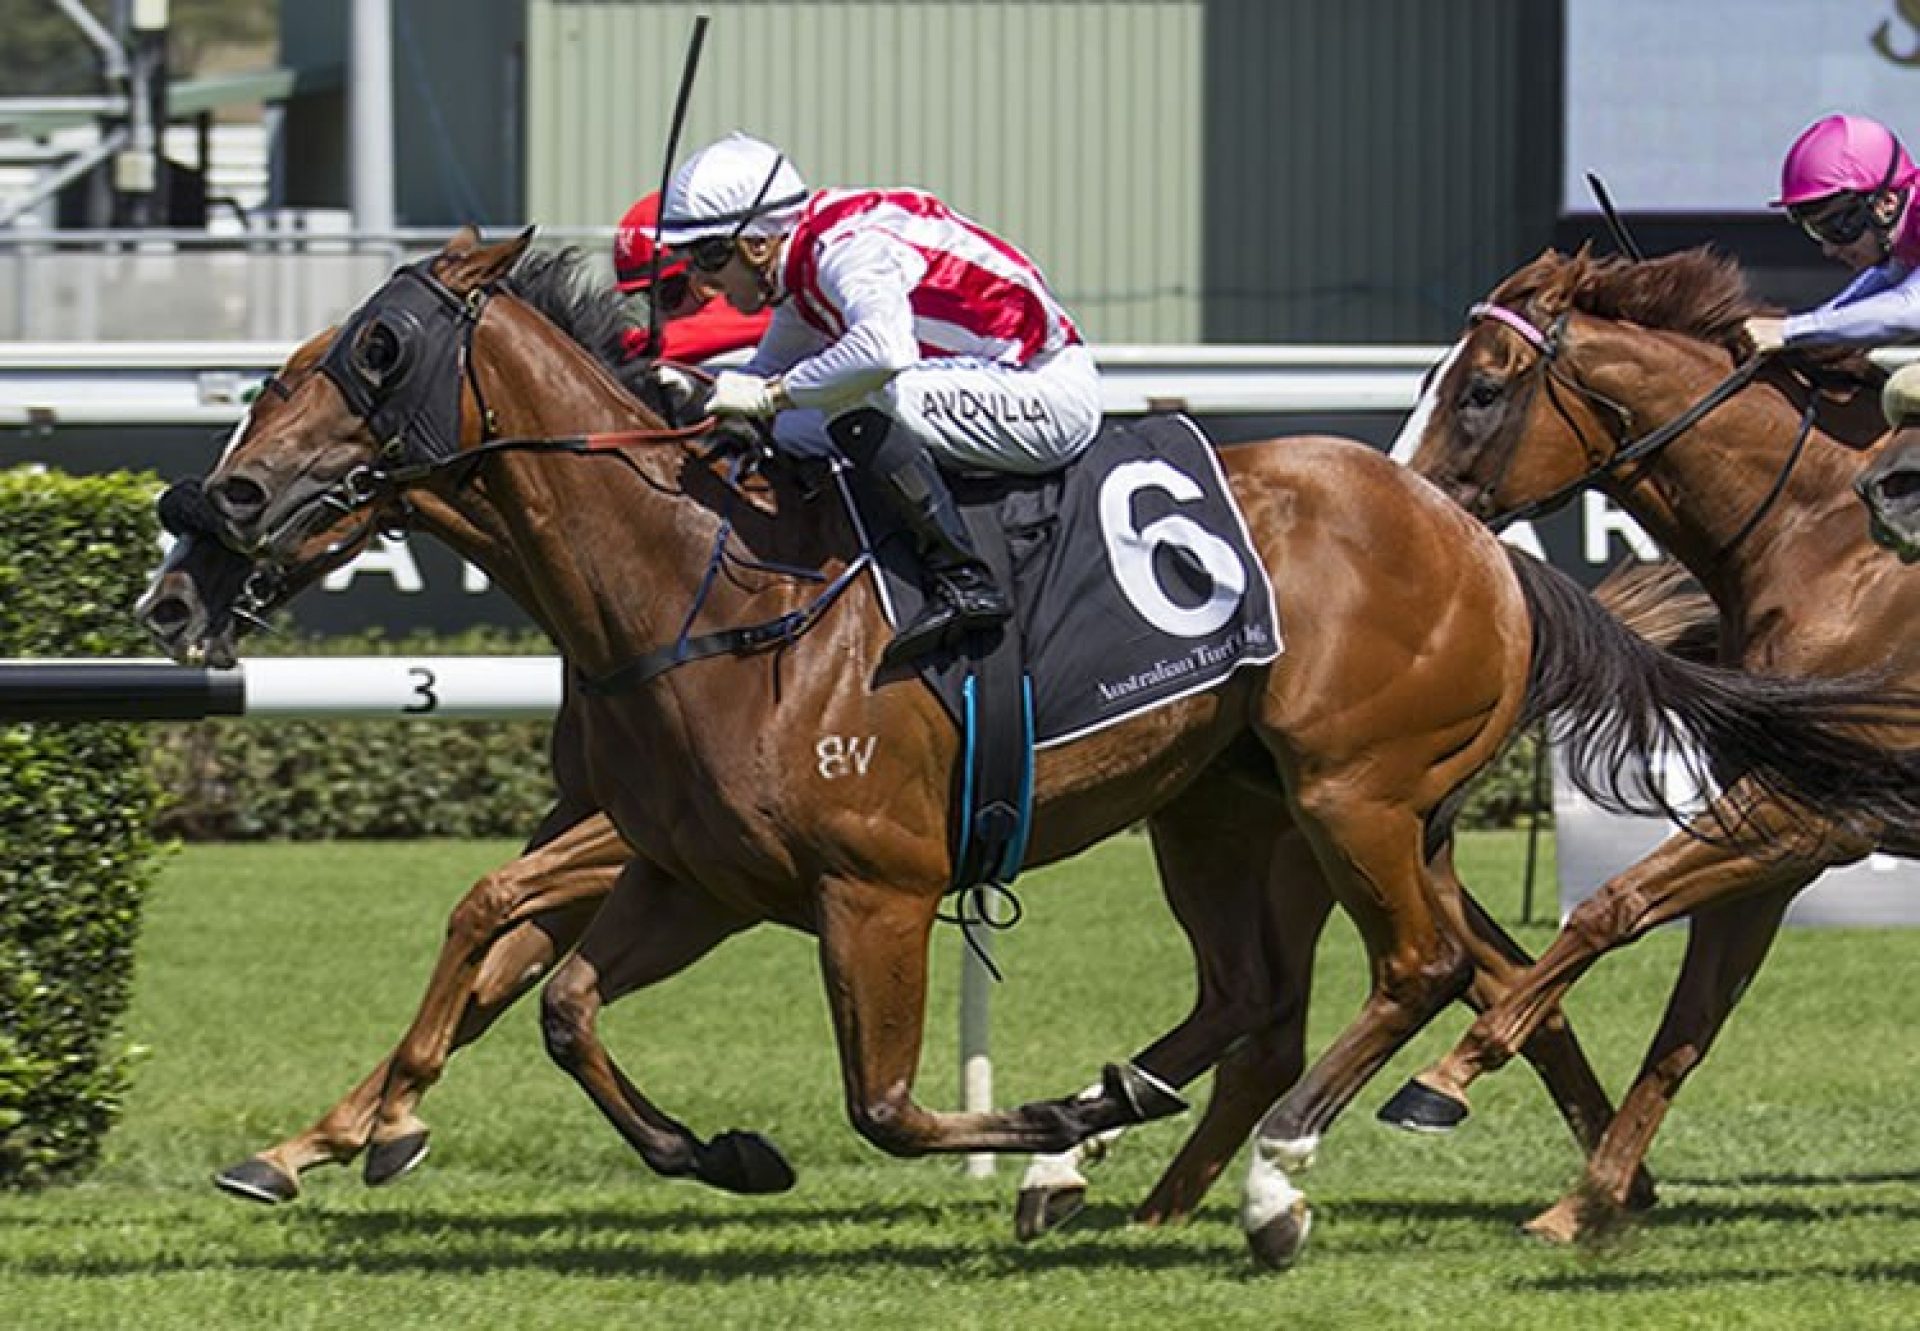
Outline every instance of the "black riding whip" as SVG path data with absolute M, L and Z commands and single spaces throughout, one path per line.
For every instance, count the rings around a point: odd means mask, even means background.
M 657 357 L 662 322 L 658 289 L 662 251 L 661 236 L 666 207 L 666 195 L 670 184 L 680 135 L 684 122 L 709 20 L 708 15 L 700 14 L 695 17 L 678 91 L 665 152 L 649 269 L 649 295 L 648 350 Z
M 1631 236 L 1622 218 L 1618 212 L 1604 184 L 1595 172 L 1586 172 L 1586 179 L 1601 209 L 1615 245 L 1624 254 L 1633 261 L 1644 261 L 1645 256 Z

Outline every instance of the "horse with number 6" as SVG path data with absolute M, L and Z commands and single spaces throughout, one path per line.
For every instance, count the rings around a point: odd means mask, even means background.
M 1394 452 L 1478 517 L 1497 525 L 1544 512 L 1590 485 L 1627 510 L 1703 586 L 1719 612 L 1718 661 L 1745 670 L 1812 679 L 1876 673 L 1892 687 L 1920 686 L 1920 582 L 1875 548 L 1853 489 L 1864 460 L 1886 467 L 1879 369 L 1856 354 L 1830 351 L 1750 357 L 1741 324 L 1761 310 L 1732 261 L 1704 249 L 1642 262 L 1549 252 L 1507 277 L 1473 313 L 1466 333 L 1432 381 Z M 1450 1055 L 1408 1084 L 1385 1116 L 1424 1129 L 1448 1128 L 1466 1116 L 1465 1088 L 1504 1062 L 1597 958 L 1669 920 L 1691 918 L 1683 969 L 1639 1074 L 1580 1184 L 1530 1226 L 1556 1241 L 1604 1230 L 1620 1219 L 1657 1127 L 1761 964 L 1792 898 L 1826 868 L 1857 860 L 1875 848 L 1909 856 L 1920 850 L 1919 825 L 1901 817 L 1812 830 L 1778 800 L 1735 786 L 1728 797 L 1753 798 L 1738 816 L 1758 828 L 1786 827 L 1789 834 L 1762 853 L 1743 843 L 1678 834 L 1583 902 L 1522 984 L 1479 1019 Z M 1721 762 L 1722 776 L 1738 776 L 1738 762 Z
M 436 256 L 398 272 L 347 323 L 295 351 L 201 488 L 201 528 L 264 568 L 296 563 L 312 534 L 357 514 L 361 533 L 404 522 L 440 537 L 492 575 L 552 635 L 582 686 L 573 714 L 584 788 L 634 856 L 542 994 L 547 1049 L 654 1170 L 748 1193 L 789 1186 L 793 1173 L 772 1143 L 750 1131 L 703 1138 L 658 1109 L 615 1064 L 594 1030 L 601 1006 L 689 966 L 737 931 L 772 921 L 816 935 L 851 1122 L 887 1152 L 1062 1151 L 1106 1131 L 1181 1109 L 1178 1088 L 1220 1063 L 1208 1114 L 1147 1207 L 1159 1219 L 1183 1213 L 1257 1122 L 1242 1225 L 1259 1259 L 1285 1266 L 1305 1238 L 1309 1210 L 1292 1179 L 1337 1113 L 1405 1040 L 1453 997 L 1492 1002 L 1516 973 L 1517 951 L 1464 895 L 1450 868 L 1451 823 L 1465 785 L 1518 729 L 1548 712 L 1563 716 L 1575 767 L 1593 793 L 1620 807 L 1658 806 L 1651 766 L 1661 747 L 1692 741 L 1738 763 L 1750 782 L 1834 821 L 1910 817 L 1920 796 L 1920 762 L 1860 731 L 1862 721 L 1920 725 L 1920 704 L 1861 680 L 1790 682 L 1720 672 L 1666 657 L 1623 629 L 1562 574 L 1504 547 L 1441 494 L 1362 444 L 1315 437 L 1229 451 L 1227 478 L 1273 588 L 1288 650 L 1213 687 L 1037 756 L 1028 864 L 1045 864 L 1145 819 L 1166 890 L 1200 960 L 1200 995 L 1183 1022 L 1080 1093 L 988 1112 L 936 1112 L 914 1100 L 932 923 L 951 871 L 948 828 L 959 741 L 938 700 L 913 677 L 878 668 L 888 630 L 875 589 L 859 578 L 825 608 L 804 569 L 833 583 L 860 559 L 860 535 L 842 510 L 776 466 L 750 492 L 729 484 L 692 430 L 668 428 L 582 345 L 517 296 L 507 279 L 531 237 L 488 246 L 464 231 Z M 1300 1079 L 1305 965 L 1330 899 L 1350 911 L 1371 956 L 1372 991 L 1353 1023 Z M 720 625 L 797 615 L 807 630 L 770 650 L 715 655 L 628 688 L 585 688 L 673 641 L 694 604 Z M 1575 1130 L 1591 1145 L 1610 1111 L 1569 1030 L 1551 1020 L 1528 1045 Z M 811 756 L 820 733 L 876 737 L 862 787 L 822 779 Z M 455 403 L 438 440 L 372 428 L 367 417 L 413 422 L 430 396 Z M 1623 783 L 1588 773 L 1598 758 L 1626 760 L 1639 777 Z M 582 452 L 582 432 L 615 436 L 620 448 Z M 730 545 L 744 550 L 721 579 L 708 572 Z

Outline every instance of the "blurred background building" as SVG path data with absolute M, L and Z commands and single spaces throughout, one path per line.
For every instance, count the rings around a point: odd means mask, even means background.
M 1601 235 L 1584 173 L 1601 173 L 1648 248 L 1716 241 L 1751 263 L 1764 293 L 1794 303 L 1829 291 L 1836 277 L 1782 220 L 1765 212 L 1779 154 L 1804 122 L 1839 106 L 1867 111 L 1920 135 L 1920 6 L 1906 0 L 1341 0 L 705 0 L 0 0 L 0 220 L 0 334 L 17 338 L 294 337 L 333 316 L 393 262 L 468 220 L 503 229 L 533 220 L 554 238 L 600 245 L 626 202 L 658 183 L 674 91 L 695 14 L 713 17 L 682 150 L 739 125 L 782 143 L 815 183 L 914 183 L 933 189 L 1028 247 L 1099 342 L 1416 343 L 1447 339 L 1466 304 L 1540 247 Z M 147 187 L 127 151 L 145 110 L 154 147 Z M 367 191 L 368 147 L 356 159 L 355 135 L 376 135 L 388 184 Z M 134 242 L 115 229 L 170 224 L 175 236 Z M 27 207 L 20 202 L 77 163 L 83 168 Z

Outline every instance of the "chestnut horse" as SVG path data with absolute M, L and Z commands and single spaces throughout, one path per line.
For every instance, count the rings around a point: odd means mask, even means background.
M 1875 367 L 1858 357 L 1784 355 L 1747 362 L 1742 319 L 1761 310 L 1733 262 L 1704 249 L 1644 262 L 1549 252 L 1504 280 L 1475 312 L 1464 338 L 1426 393 L 1395 453 L 1479 518 L 1498 524 L 1593 485 L 1626 510 L 1707 590 L 1719 613 L 1721 663 L 1773 675 L 1829 677 L 1876 670 L 1899 686 L 1920 685 L 1920 582 L 1874 549 L 1852 483 L 1882 432 Z M 1910 856 L 1920 849 L 1913 822 L 1895 820 L 1871 829 L 1797 840 L 1790 853 L 1751 854 L 1736 845 L 1678 834 L 1581 904 L 1521 986 L 1480 1017 L 1447 1058 L 1420 1074 L 1391 1108 L 1418 1127 L 1447 1127 L 1465 1114 L 1465 1088 L 1481 1074 L 1502 1064 L 1599 956 L 1681 916 L 1692 921 L 1683 968 L 1650 1051 L 1579 1187 L 1531 1223 L 1537 1233 L 1563 1241 L 1613 1223 L 1677 1090 L 1701 1060 L 1763 960 L 1790 901 L 1824 869 L 1856 860 L 1875 847 Z M 1763 804 L 1752 813 L 1763 825 L 1781 814 Z M 1840 397 L 1816 387 L 1840 375 Z
M 984 1113 L 935 1113 L 911 1098 L 924 1016 L 927 938 L 950 871 L 946 827 L 958 743 L 938 701 L 909 677 L 875 673 L 887 628 L 869 584 L 853 579 L 856 537 L 838 509 L 779 476 L 752 495 L 726 484 L 684 431 L 668 430 L 581 347 L 500 285 L 529 239 L 484 247 L 465 232 L 429 262 L 398 272 L 348 323 L 295 351 L 205 482 L 206 517 L 229 545 L 270 566 L 291 559 L 344 509 L 383 523 L 408 518 L 490 572 L 555 639 L 580 682 L 581 761 L 590 795 L 636 854 L 542 996 L 547 1047 L 653 1169 L 745 1192 L 788 1186 L 792 1172 L 769 1141 L 749 1132 L 702 1139 L 661 1111 L 614 1064 L 593 1029 L 601 1005 L 680 971 L 737 931 L 768 920 L 816 934 L 852 1123 L 888 1152 L 1062 1150 L 1093 1135 L 1181 1108 L 1175 1093 L 1238 1040 L 1270 1032 L 1290 955 L 1269 883 L 1276 874 L 1312 876 L 1354 915 L 1372 958 L 1373 991 L 1357 1020 L 1285 1097 L 1258 1138 L 1243 1224 L 1257 1254 L 1288 1261 L 1305 1233 L 1306 1208 L 1284 1171 L 1365 1079 L 1423 1022 L 1475 979 L 1464 908 L 1439 871 L 1462 784 L 1535 714 L 1567 710 L 1575 760 L 1624 756 L 1649 790 L 1658 749 L 1692 742 L 1733 757 L 1750 781 L 1833 819 L 1910 817 L 1920 765 L 1870 740 L 1860 722 L 1914 718 L 1912 703 L 1856 681 L 1814 684 L 1729 675 L 1663 657 L 1629 634 L 1559 573 L 1507 550 L 1445 498 L 1361 444 L 1319 438 L 1233 452 L 1229 478 L 1274 586 L 1290 649 L 1274 664 L 1037 757 L 1030 863 L 1051 862 L 1144 817 L 1190 934 L 1223 949 L 1193 1011 L 1175 1029 L 1079 1095 Z M 772 648 L 701 659 L 628 688 L 607 684 L 686 630 L 694 610 L 703 625 L 804 622 Z M 873 766 L 850 788 L 811 760 L 821 736 L 872 739 Z M 815 568 L 846 594 L 827 600 L 802 571 Z M 626 445 L 596 457 L 585 429 Z
M 579 695 L 569 689 L 553 732 L 552 759 L 560 799 L 523 855 L 477 882 L 451 914 L 437 964 L 411 1027 L 391 1053 L 310 1127 L 215 1175 L 221 1189 L 267 1204 L 294 1200 L 305 1170 L 365 1156 L 364 1177 L 373 1186 L 398 1178 L 426 1156 L 429 1133 L 416 1108 L 456 1048 L 478 1036 L 575 943 L 632 854 L 586 790 Z M 1267 1003 L 1272 1025 L 1236 1045 L 1223 1063 L 1208 1110 L 1137 1216 L 1152 1223 L 1189 1214 L 1255 1122 L 1276 1088 L 1291 1083 L 1305 1063 L 1305 1002 L 1314 945 L 1332 901 L 1303 846 L 1276 855 L 1271 884 L 1275 946 L 1286 950 Z M 181 533 L 137 611 L 157 640 L 179 660 L 233 665 L 240 637 L 269 611 L 357 550 L 371 515 L 351 512 L 307 536 L 295 558 L 265 567 L 221 544 L 180 510 L 194 492 L 176 487 L 160 503 L 164 522 Z M 524 255 L 511 272 L 510 288 L 596 355 L 634 391 L 657 400 L 662 381 L 623 359 L 623 306 L 616 295 L 582 281 L 576 253 Z M 1612 1111 L 1570 1033 L 1556 1024 L 1527 1050 L 1583 1145 L 1593 1144 Z M 1483 1007 L 1526 958 L 1454 879 L 1445 847 L 1432 866 L 1466 924 L 1475 975 L 1467 999 Z M 1197 876 L 1175 872 L 1162 883 L 1177 917 L 1187 924 L 1203 993 L 1237 993 L 1250 978 L 1221 970 L 1233 955 L 1212 933 L 1241 929 L 1241 920 L 1215 905 L 1181 896 Z M 1022 1185 L 1016 1230 L 1033 1239 L 1077 1211 L 1087 1189 L 1077 1152 L 1037 1158 Z M 1630 621 L 1643 636 L 1670 614 L 1671 599 L 1645 605 L 1645 596 L 1624 603 Z M 656 404 L 665 411 L 685 410 L 679 401 Z

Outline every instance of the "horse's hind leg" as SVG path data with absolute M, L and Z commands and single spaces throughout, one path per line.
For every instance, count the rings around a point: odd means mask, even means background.
M 1251 907 L 1246 920 L 1263 920 L 1267 989 L 1267 1022 L 1232 1045 L 1217 1065 L 1212 1090 L 1205 1111 L 1134 1215 L 1138 1221 L 1154 1225 L 1179 1221 L 1189 1216 L 1266 1111 L 1304 1069 L 1306 1025 L 1314 952 L 1334 901 L 1306 838 L 1290 824 L 1273 844 L 1265 868 L 1253 879 L 1261 884 L 1264 899 Z
M 1181 1218 L 1198 1199 L 1278 1092 L 1297 1073 L 1303 1053 L 1305 999 L 1313 946 L 1331 906 L 1309 848 L 1294 828 L 1283 797 L 1224 771 L 1204 778 L 1149 820 L 1161 886 L 1194 954 L 1199 992 L 1188 1017 L 1131 1061 L 1166 1085 L 1181 1086 L 1228 1050 L 1205 1115 L 1160 1187 L 1136 1215 L 1150 1223 Z M 1079 1166 L 1103 1152 L 1108 1133 L 1068 1152 L 1036 1158 L 1022 1181 L 1015 1230 L 1024 1241 L 1056 1227 L 1079 1210 L 1087 1186 Z M 1286 908 L 1270 907 L 1269 880 L 1290 885 Z
M 1298 1078 L 1304 1065 L 1306 1003 L 1314 943 L 1332 902 L 1316 864 L 1305 854 L 1305 838 L 1294 836 L 1276 857 L 1272 889 L 1280 916 L 1271 935 L 1287 957 L 1274 973 L 1277 1022 L 1236 1045 L 1219 1064 L 1208 1110 L 1135 1216 L 1152 1225 L 1188 1216 L 1268 1108 Z M 1586 1153 L 1595 1152 L 1612 1117 L 1611 1104 L 1568 1023 L 1556 1013 L 1523 1048 Z M 1450 844 L 1431 862 L 1443 903 L 1459 903 L 1449 914 L 1474 963 L 1474 977 L 1465 998 L 1477 1010 L 1484 1010 L 1510 988 L 1530 959 L 1465 889 L 1453 868 Z M 1630 1191 L 1635 1206 L 1651 1203 L 1651 1182 L 1641 1172 Z M 1381 1117 L 1397 1123 L 1388 1108 Z
M 1766 956 L 1786 910 L 1801 886 L 1792 883 L 1763 896 L 1707 908 L 1693 914 L 1684 963 L 1658 1032 L 1623 1105 L 1589 1161 L 1582 1181 L 1556 1204 L 1526 1224 L 1527 1231 L 1554 1242 L 1568 1242 L 1615 1227 L 1635 1201 L 1634 1183 L 1653 1139 L 1682 1083 L 1700 1063 Z
M 542 1030 L 549 1055 L 578 1083 L 617 1130 L 656 1172 L 669 1177 L 691 1176 L 733 1192 L 756 1193 L 780 1191 L 792 1186 L 793 1172 L 774 1144 L 755 1133 L 724 1132 L 708 1143 L 654 1106 L 614 1063 L 594 1027 L 601 1008 L 625 995 L 670 977 L 707 954 L 722 941 L 757 922 L 704 891 L 677 880 L 642 858 L 630 861 L 573 954 L 555 972 L 542 992 Z
M 451 1051 L 483 1034 L 496 1017 L 536 982 L 583 931 L 630 854 L 604 817 L 596 815 L 571 825 L 552 840 L 480 880 L 450 915 L 447 936 L 415 1019 L 396 1050 L 306 1130 L 217 1173 L 215 1183 L 234 1196 L 268 1203 L 291 1201 L 298 1195 L 300 1174 L 317 1165 L 348 1162 L 373 1142 L 365 1170 L 368 1183 L 388 1182 L 419 1162 L 426 1152 L 427 1129 L 413 1114 L 420 1098 L 440 1074 Z

